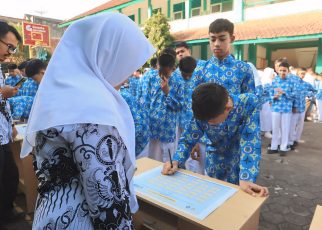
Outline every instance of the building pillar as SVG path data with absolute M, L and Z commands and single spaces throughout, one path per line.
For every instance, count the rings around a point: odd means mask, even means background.
M 171 17 L 171 0 L 167 0 L 167 18 L 170 19 Z
M 203 10 L 205 16 L 207 14 L 208 4 L 207 0 L 203 0 Z
M 267 67 L 273 67 L 271 66 L 271 62 L 272 60 L 271 61 L 272 57 L 272 50 L 270 45 L 267 45 L 266 48 L 266 53 Z
M 245 5 L 244 0 L 234 0 L 233 3 L 233 10 L 235 13 L 237 22 L 239 22 L 244 21 L 245 15 L 244 16 L 244 11 Z
M 149 19 L 152 15 L 152 5 L 151 0 L 148 0 L 148 17 Z
M 185 18 L 187 19 L 191 18 L 191 0 L 186 0 L 185 3 Z
M 141 25 L 141 8 L 138 8 L 138 25 Z
M 208 60 L 208 53 L 207 44 L 209 43 L 202 43 L 201 46 L 201 59 L 204 60 Z
M 248 53 L 248 58 L 249 56 L 248 61 L 251 62 L 256 68 L 257 54 L 257 48 L 256 44 L 249 44 Z
M 236 59 L 239 60 L 243 60 L 244 58 L 244 49 L 243 45 L 234 45 L 234 54 Z
M 316 65 L 315 72 L 319 74 L 320 73 L 322 72 L 322 38 L 319 38 L 318 47 L 317 56 Z

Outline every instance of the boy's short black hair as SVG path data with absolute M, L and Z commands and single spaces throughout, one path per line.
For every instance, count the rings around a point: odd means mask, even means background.
M 175 58 L 176 58 L 176 54 L 175 50 L 171 47 L 166 47 L 168 48 L 164 48 L 160 53 L 160 55 L 165 54 L 169 54 L 173 56 Z
M 183 47 L 190 50 L 190 48 L 188 44 L 186 42 L 182 41 L 181 42 L 177 42 L 175 45 L 175 47 L 176 49 L 182 47 Z
M 151 58 L 150 62 L 150 66 L 155 69 L 157 68 L 157 58 L 153 57 L 155 58 Z
M 8 22 L 0 21 L 0 38 L 4 38 L 7 34 L 8 32 L 12 32 L 15 36 L 20 43 L 22 40 L 22 39 L 20 35 L 16 29 L 12 26 L 7 23 Z
M 195 118 L 202 121 L 208 121 L 211 119 L 215 118 L 219 115 L 223 113 L 226 107 L 228 100 L 229 95 L 226 89 L 222 86 L 218 84 L 214 83 L 205 83 L 198 86 L 194 91 L 192 95 L 192 107 L 193 113 Z
M 277 59 L 273 62 L 276 64 L 277 63 L 288 62 L 287 58 L 285 57 L 281 57 Z
M 175 65 L 175 57 L 173 55 L 166 53 L 164 53 L 160 55 L 158 59 L 158 63 L 161 69 L 162 68 L 167 68 L 165 67 L 173 68 Z
M 17 65 L 15 64 L 10 64 L 7 66 L 8 70 L 13 70 L 17 69 Z
M 209 29 L 209 33 L 214 33 L 227 32 L 232 36 L 234 33 L 234 24 L 228 20 L 226 19 L 224 19 L 220 18 L 222 19 L 217 19 L 210 24 Z
M 285 62 L 281 62 L 279 65 L 279 67 L 285 67 L 289 69 L 290 65 L 289 63 L 284 61 Z
M 21 70 L 25 69 L 26 65 L 27 65 L 28 61 L 24 61 L 22 62 L 18 65 L 18 69 Z
M 188 73 L 193 73 L 193 72 L 196 67 L 196 61 L 193 57 L 189 56 L 182 58 L 179 63 L 179 68 L 181 72 Z
M 39 59 L 33 59 L 29 61 L 28 62 L 25 68 L 25 72 L 28 77 L 32 77 L 39 73 L 41 69 L 46 69 L 46 64 L 42 61 Z

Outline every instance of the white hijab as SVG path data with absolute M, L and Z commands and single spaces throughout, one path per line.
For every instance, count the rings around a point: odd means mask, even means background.
M 135 162 L 135 137 L 133 120 L 129 107 L 114 87 L 128 78 L 132 73 L 143 65 L 155 51 L 153 47 L 135 23 L 126 16 L 118 13 L 106 13 L 80 20 L 72 24 L 64 34 L 53 55 L 37 92 L 29 119 L 21 153 L 21 157 L 27 156 L 35 144 L 35 135 L 37 131 L 44 130 L 55 126 L 84 123 L 107 125 L 116 127 L 126 146 L 133 166 L 127 176 L 133 175 Z
M 264 85 L 268 84 L 272 84 L 272 81 L 274 77 L 274 69 L 268 67 L 264 69 L 264 72 L 262 80 L 262 84 Z

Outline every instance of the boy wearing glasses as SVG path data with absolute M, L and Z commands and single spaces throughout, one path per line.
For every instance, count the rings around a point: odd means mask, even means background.
M 9 104 L 6 99 L 12 97 L 17 93 L 18 89 L 17 87 L 5 86 L 3 76 L 0 69 L 0 146 L 0 210 L 0 226 L 4 226 L 6 223 L 16 220 L 17 214 L 14 214 L 13 203 L 17 193 L 19 178 L 18 170 L 13 157 L 10 147 L 10 142 L 12 139 L 12 121 Z M 21 37 L 15 28 L 0 20 L 0 62 L 5 61 L 10 55 L 14 53 L 19 42 L 21 42 Z

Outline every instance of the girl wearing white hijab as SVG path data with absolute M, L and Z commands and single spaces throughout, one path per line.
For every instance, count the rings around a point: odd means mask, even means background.
M 141 31 L 127 16 L 116 13 L 106 13 L 81 20 L 73 24 L 68 28 L 57 47 L 38 90 L 32 109 L 22 150 L 21 157 L 25 157 L 34 147 L 34 166 L 39 183 L 38 190 L 38 196 L 32 229 L 133 229 L 131 212 L 136 212 L 138 208 L 132 183 L 132 179 L 135 169 L 135 159 L 134 126 L 132 117 L 129 108 L 118 92 L 114 88 L 145 63 L 155 51 Z
M 271 107 L 269 103 L 269 101 L 268 100 L 265 104 L 264 103 L 260 112 L 261 130 L 266 138 L 272 138 L 272 133 L 271 135 L 272 127 L 272 118 Z M 274 76 L 274 70 L 271 68 L 265 68 L 262 76 L 263 76 L 261 80 L 263 88 L 268 88 L 271 86 Z

